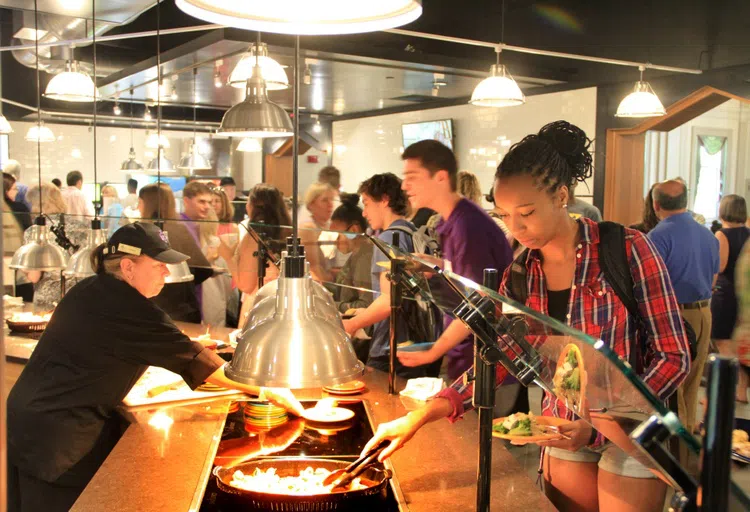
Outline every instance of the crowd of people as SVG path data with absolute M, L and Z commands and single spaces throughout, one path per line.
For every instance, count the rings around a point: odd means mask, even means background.
M 342 192 L 340 171 L 326 166 L 305 193 L 297 217 L 311 276 L 332 291 L 358 357 L 372 368 L 388 371 L 391 309 L 387 257 L 363 236 L 369 234 L 405 253 L 416 253 L 435 265 L 481 284 L 483 269 L 496 268 L 503 275 L 498 292 L 600 340 L 628 361 L 635 361 L 635 369 L 657 398 L 669 400 L 690 432 L 698 425 L 698 394 L 705 363 L 712 348 L 750 363 L 750 250 L 745 243 L 750 236 L 744 197 L 724 195 L 719 206 L 720 227 L 713 233 L 688 209 L 689 191 L 685 182 L 677 179 L 654 184 L 645 199 L 642 221 L 623 231 L 628 268 L 619 269 L 633 277 L 634 309 L 612 290 L 601 268 L 600 210 L 575 196 L 575 188 L 592 176 L 591 140 L 576 126 L 558 120 L 512 146 L 498 167 L 489 196 L 483 196 L 476 176 L 459 168 L 453 151 L 436 140 L 425 140 L 412 144 L 403 151 L 403 179 L 392 173 L 375 174 L 359 184 L 355 194 Z M 217 184 L 195 180 L 187 182 L 178 201 L 168 184 L 128 182 L 128 195 L 120 199 L 114 186 L 102 186 L 100 203 L 85 201 L 81 172 L 69 172 L 63 189 L 49 182 L 27 187 L 20 183 L 17 167 L 4 168 L 4 242 L 11 251 L 32 237 L 31 214 L 41 208 L 55 224 L 64 225 L 70 254 L 85 242 L 90 217 L 99 213 L 110 238 L 132 222 L 159 223 L 173 249 L 185 256 L 194 280 L 170 284 L 146 295 L 173 320 L 242 328 L 260 285 L 278 278 L 276 265 L 259 268 L 259 241 L 277 258 L 291 235 L 292 213 L 281 191 L 268 183 L 255 185 L 241 198 L 231 177 Z M 553 395 L 545 391 L 542 413 L 567 419 L 566 440 L 543 443 L 546 492 L 560 510 L 661 510 L 667 488 L 651 471 L 602 436 Z M 381 425 L 372 443 L 385 439 L 392 441 L 381 457 L 388 457 L 427 423 L 445 417 L 454 422 L 472 408 L 474 345 L 470 330 L 433 306 L 405 300 L 397 322 L 396 342 L 433 342 L 427 351 L 398 353 L 396 373 L 404 378 L 445 376 L 451 384 L 427 405 L 395 421 Z M 36 310 L 51 310 L 61 296 L 59 272 L 28 272 L 19 277 L 18 290 L 30 290 Z M 511 396 L 509 412 L 530 410 L 528 396 L 517 383 L 499 390 Z M 519 297 L 510 283 L 513 262 L 525 270 L 526 288 Z M 744 372 L 737 389 L 737 401 L 747 402 L 748 377 Z M 504 368 L 498 365 L 497 387 L 507 380 Z M 483 198 L 493 203 L 490 212 L 483 209 Z M 13 230 L 6 216 L 19 225 Z

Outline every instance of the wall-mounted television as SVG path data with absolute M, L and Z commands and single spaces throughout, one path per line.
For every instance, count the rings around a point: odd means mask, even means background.
M 402 125 L 403 146 L 405 148 L 414 143 L 423 140 L 431 139 L 437 140 L 453 150 L 454 135 L 452 119 L 444 119 L 442 120 L 437 120 L 406 124 Z

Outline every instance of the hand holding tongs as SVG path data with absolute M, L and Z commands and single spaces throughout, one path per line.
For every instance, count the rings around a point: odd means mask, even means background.
M 323 482 L 324 485 L 331 485 L 331 490 L 348 486 L 354 479 L 360 475 L 367 469 L 376 463 L 379 455 L 390 443 L 391 441 L 385 440 L 361 456 L 355 461 L 344 469 L 340 469 L 332 472 L 326 478 Z

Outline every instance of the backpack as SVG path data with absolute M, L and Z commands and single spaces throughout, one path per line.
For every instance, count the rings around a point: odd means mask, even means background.
M 407 298 L 402 303 L 402 315 L 407 326 L 408 335 L 407 339 L 422 342 L 435 342 L 443 332 L 442 314 L 437 306 L 433 303 L 425 299 L 418 293 L 414 298 Z M 414 253 L 436 255 L 439 245 L 435 239 L 428 236 L 424 226 L 417 231 L 405 226 L 393 226 L 386 231 L 397 231 L 411 237 Z
M 638 305 L 633 292 L 634 284 L 628 261 L 625 243 L 625 230 L 622 225 L 606 221 L 598 223 L 600 236 L 599 253 L 599 264 L 605 279 L 628 311 L 641 325 L 638 329 L 640 333 L 645 332 L 643 321 L 638 309 Z M 512 263 L 509 277 L 510 285 L 510 291 L 515 301 L 525 304 L 527 296 L 527 274 L 525 265 L 528 249 L 525 249 Z M 688 341 L 691 361 L 695 359 L 697 348 L 697 336 L 691 325 L 682 317 L 684 327 Z M 639 336 L 639 342 L 631 352 L 630 364 L 637 371 L 641 371 L 639 354 L 647 348 L 642 343 Z

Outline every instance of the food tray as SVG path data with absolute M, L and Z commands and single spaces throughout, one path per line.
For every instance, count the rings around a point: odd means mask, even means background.
M 47 321 L 37 322 L 14 322 L 9 319 L 6 319 L 6 322 L 9 328 L 12 332 L 23 333 L 31 333 L 40 332 L 44 331 L 48 323 Z

